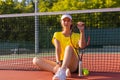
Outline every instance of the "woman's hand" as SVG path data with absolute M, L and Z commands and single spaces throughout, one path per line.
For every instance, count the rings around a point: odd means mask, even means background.
M 78 21 L 77 26 L 80 32 L 83 32 L 85 27 L 85 23 L 83 22 L 79 22 Z

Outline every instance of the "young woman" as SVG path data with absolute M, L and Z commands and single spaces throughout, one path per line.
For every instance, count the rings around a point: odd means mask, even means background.
M 80 33 L 76 33 L 72 32 L 71 28 L 72 26 L 72 17 L 70 15 L 66 14 L 64 15 L 62 15 L 61 20 L 62 31 L 60 32 L 55 32 L 52 39 L 52 42 L 55 47 L 56 62 L 44 59 L 40 59 L 36 57 L 34 58 L 33 59 L 33 64 L 34 64 L 40 67 L 41 70 L 45 70 L 55 73 L 54 77 L 53 75 L 53 80 L 66 80 L 66 77 L 70 77 L 71 76 L 71 72 L 75 72 L 77 70 L 78 66 L 78 59 L 77 52 L 75 50 L 79 48 L 79 47 L 82 48 L 86 47 L 85 33 L 84 30 L 84 23 L 82 22 L 78 22 L 77 24 L 78 30 L 79 28 Z

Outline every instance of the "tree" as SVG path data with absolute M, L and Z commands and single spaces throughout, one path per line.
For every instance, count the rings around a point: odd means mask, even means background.
M 0 14 L 7 14 L 14 13 L 14 2 L 11 0 L 6 0 L 4 1 L 0 1 Z
M 6 0 L 4 1 L 0 0 L 0 14 L 6 14 L 19 13 L 25 13 L 34 12 L 34 6 L 32 2 L 33 1 L 29 2 L 29 4 L 26 4 L 26 1 L 28 0 L 22 0 L 22 2 L 18 2 L 18 0 Z
M 76 10 L 91 9 L 106 8 L 120 7 L 119 0 L 39 0 L 40 4 L 39 2 L 39 11 L 42 12 L 57 11 L 61 11 L 72 10 Z

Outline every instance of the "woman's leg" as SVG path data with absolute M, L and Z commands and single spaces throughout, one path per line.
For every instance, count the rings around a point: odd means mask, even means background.
M 49 71 L 54 73 L 54 68 L 56 65 L 57 64 L 53 61 L 48 60 L 46 59 L 34 57 L 33 60 L 33 64 L 39 66 L 41 70 L 44 70 Z
M 63 61 L 62 66 L 61 67 L 53 77 L 53 80 L 61 80 L 59 79 L 63 80 L 61 79 L 65 80 L 66 78 L 66 72 L 68 67 L 72 73 L 73 72 L 77 70 L 78 63 L 78 59 L 75 54 L 73 48 L 71 46 L 67 46 L 65 50 Z M 68 75 L 69 75 L 69 74 L 68 73 Z
M 64 56 L 63 63 L 61 67 L 63 68 L 67 68 L 68 67 L 69 68 L 71 72 L 73 72 L 77 70 L 78 63 L 78 59 L 74 52 L 73 48 L 71 46 L 67 46 L 65 50 Z

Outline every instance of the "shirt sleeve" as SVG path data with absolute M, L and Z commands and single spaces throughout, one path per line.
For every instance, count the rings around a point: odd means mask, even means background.
M 54 39 L 60 40 L 59 39 L 60 37 L 59 32 L 55 32 L 52 38 L 52 44 L 54 44 Z

